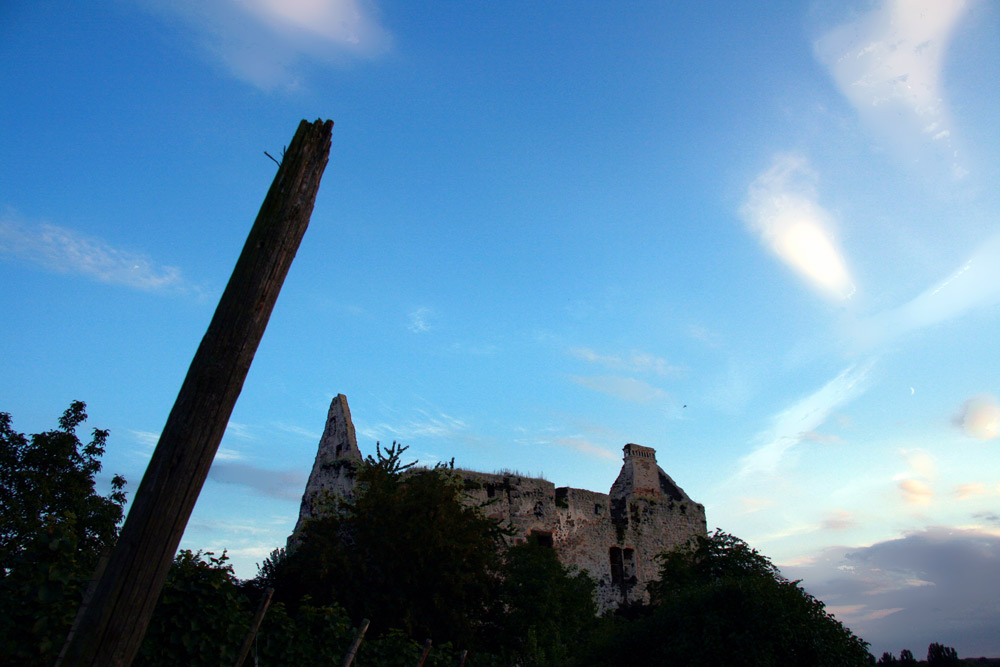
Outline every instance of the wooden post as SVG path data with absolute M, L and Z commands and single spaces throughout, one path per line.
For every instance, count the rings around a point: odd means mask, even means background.
M 421 656 L 418 662 L 416 667 L 423 667 L 432 645 L 432 641 L 429 637 L 425 642 L 424 648 Z
M 342 662 L 341 667 L 350 667 L 358 650 L 370 623 L 369 619 L 365 618 L 362 621 L 357 630 L 351 645 Z
M 140 646 L 188 520 L 206 478 L 284 280 L 307 227 L 330 149 L 333 122 L 317 120 L 313 123 L 301 122 L 268 192 L 210 324 L 195 355 L 165 425 L 106 568 L 98 582 L 91 603 L 79 613 L 75 633 L 68 641 L 60 664 L 93 667 L 126 667 L 131 664 Z
M 458 667 L 464 667 L 465 663 L 468 653 L 468 649 L 463 649 L 459 655 Z
M 251 624 L 251 627 L 241 647 L 237 658 L 234 664 L 237 667 L 241 667 L 248 653 L 272 598 L 275 589 L 269 586 L 265 591 Z

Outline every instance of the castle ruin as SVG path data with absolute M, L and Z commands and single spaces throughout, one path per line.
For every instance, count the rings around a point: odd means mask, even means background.
M 707 534 L 704 507 L 694 501 L 656 464 L 655 449 L 627 443 L 624 448 L 624 464 L 608 495 L 569 487 L 557 487 L 545 479 L 460 470 L 470 502 L 483 506 L 488 516 L 501 520 L 513 527 L 512 543 L 520 543 L 532 537 L 542 545 L 554 548 L 563 564 L 584 570 L 597 581 L 597 603 L 601 612 L 632 602 L 648 600 L 647 583 L 658 576 L 657 554 L 685 543 L 693 536 Z M 293 544 L 306 522 L 314 516 L 326 496 L 352 497 L 355 473 L 362 460 L 345 395 L 334 397 L 302 500 L 299 517 L 289 544 Z

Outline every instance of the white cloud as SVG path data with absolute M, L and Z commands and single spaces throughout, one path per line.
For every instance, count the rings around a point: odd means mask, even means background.
M 144 254 L 116 248 L 105 241 L 67 228 L 45 223 L 34 225 L 23 224 L 8 218 L 0 220 L 0 254 L 38 265 L 54 272 L 80 275 L 100 282 L 121 285 L 149 292 L 198 290 L 186 282 L 178 268 L 160 265 Z
M 643 381 L 632 378 L 612 376 L 596 377 L 582 377 L 574 376 L 570 378 L 576 383 L 594 390 L 604 393 L 632 402 L 643 404 L 647 404 L 660 401 L 665 401 L 669 399 L 668 393 Z
M 1000 303 L 1000 233 L 986 240 L 959 269 L 941 283 L 925 291 L 904 305 L 876 315 L 859 323 L 857 327 L 858 342 L 863 346 L 873 346 L 910 332 L 959 317 L 974 309 Z
M 617 370 L 624 370 L 634 372 L 649 372 L 664 376 L 677 375 L 683 369 L 672 365 L 664 359 L 651 354 L 634 350 L 626 354 L 618 354 L 602 355 L 589 348 L 576 347 L 569 350 L 570 354 L 579 359 Z
M 347 56 L 370 57 L 385 51 L 391 40 L 389 33 L 379 24 L 377 11 L 373 4 L 364 0 L 144 0 L 147 6 L 159 12 L 179 16 L 195 28 L 202 47 L 238 78 L 266 90 L 277 88 L 293 89 L 299 86 L 300 61 L 307 60 L 327 64 L 335 63 Z
M 965 401 L 958 415 L 954 418 L 953 422 L 964 430 L 969 436 L 985 440 L 997 438 L 1000 433 L 1000 404 L 995 396 L 988 394 L 983 394 Z
M 811 284 L 827 295 L 839 299 L 848 299 L 856 290 L 841 253 L 833 239 L 833 217 L 818 204 L 815 188 L 816 177 L 804 157 L 792 154 L 783 154 L 776 157 L 771 167 L 757 177 L 748 189 L 748 197 L 740 212 L 750 230 L 759 237 L 764 245 Z
M 409 313 L 409 322 L 408 326 L 409 330 L 415 333 L 420 333 L 429 331 L 432 327 L 429 321 L 433 315 L 433 311 L 429 308 L 425 307 L 420 307 Z
M 942 90 L 941 73 L 945 55 L 955 28 L 967 8 L 965 0 L 886 0 L 877 8 L 855 20 L 830 31 L 816 43 L 816 54 L 828 68 L 840 91 L 876 131 L 903 146 L 922 136 L 929 142 L 947 142 L 951 132 Z M 956 172 L 961 174 L 961 167 L 954 165 Z
M 745 476 L 761 473 L 767 474 L 775 472 L 787 453 L 804 440 L 809 440 L 809 434 L 814 433 L 829 417 L 834 410 L 857 398 L 866 389 L 866 380 L 876 360 L 871 360 L 865 363 L 850 366 L 818 391 L 802 399 L 774 417 L 770 428 L 756 436 L 754 450 L 742 459 L 739 474 Z

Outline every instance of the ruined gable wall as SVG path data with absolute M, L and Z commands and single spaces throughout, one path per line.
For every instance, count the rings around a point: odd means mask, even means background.
M 628 601 L 648 600 L 647 584 L 658 577 L 659 567 L 654 556 L 684 543 L 694 535 L 707 533 L 704 507 L 690 499 L 656 463 L 654 449 L 628 443 L 622 468 L 609 494 L 565 487 L 557 488 L 550 481 L 511 474 L 455 470 L 462 477 L 469 502 L 482 507 L 487 516 L 508 522 L 515 530 L 510 542 L 516 544 L 535 534 L 555 548 L 562 563 L 582 569 L 597 581 L 597 602 L 601 613 Z M 317 513 L 329 497 L 353 497 L 356 471 L 362 460 L 345 396 L 339 394 L 331 404 L 327 423 L 303 498 L 298 521 L 288 547 L 294 546 L 305 522 Z

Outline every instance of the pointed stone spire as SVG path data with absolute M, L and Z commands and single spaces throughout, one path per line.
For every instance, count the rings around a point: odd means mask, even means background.
M 353 495 L 355 473 L 362 460 L 346 396 L 339 393 L 331 402 L 324 431 L 320 441 L 314 464 L 303 495 L 299 517 L 293 534 L 289 541 L 291 547 L 305 522 L 315 515 L 316 508 L 331 496 L 349 497 Z

